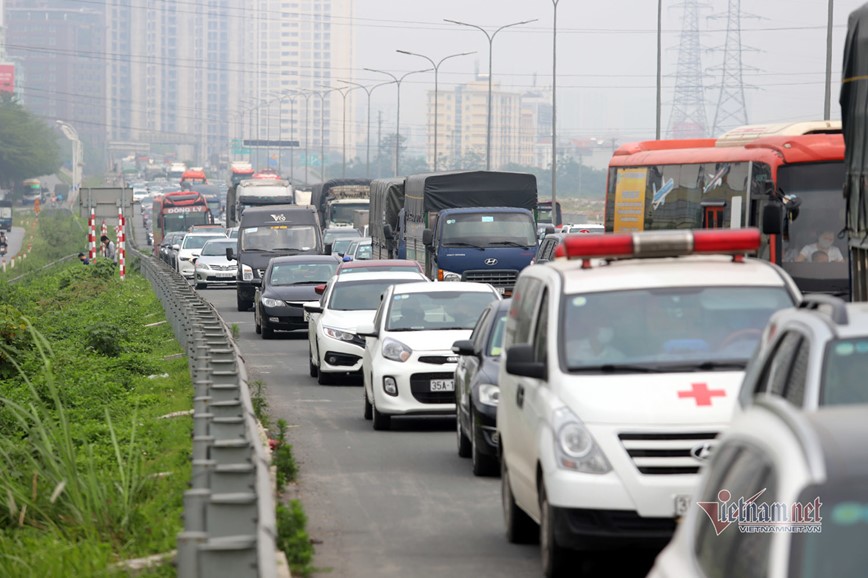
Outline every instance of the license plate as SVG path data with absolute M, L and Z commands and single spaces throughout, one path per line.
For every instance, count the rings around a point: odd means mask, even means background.
M 687 510 L 690 508 L 692 501 L 692 497 L 689 495 L 676 495 L 674 499 L 674 512 L 676 517 L 680 517 L 686 514 Z
M 305 322 L 309 321 L 310 315 L 308 311 L 304 309 L 303 314 L 303 319 Z
M 450 379 L 444 379 L 440 380 L 436 379 L 430 381 L 430 392 L 450 392 L 454 391 L 454 380 Z
M 231 278 L 235 276 L 235 274 L 230 272 L 221 272 L 223 273 L 218 273 L 218 276 L 222 278 Z

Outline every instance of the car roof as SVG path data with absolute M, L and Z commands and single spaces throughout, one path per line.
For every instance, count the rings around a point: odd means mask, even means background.
M 412 293 L 454 292 L 484 292 L 495 293 L 494 289 L 488 284 L 472 282 L 445 282 L 435 283 L 429 281 L 425 282 L 403 284 L 395 287 L 395 294 Z
M 397 266 L 404 267 L 414 267 L 421 271 L 421 267 L 416 261 L 397 259 L 377 259 L 375 260 L 365 260 L 344 262 L 340 264 L 339 269 L 362 268 L 389 267 L 393 267 Z
M 228 237 L 224 238 L 215 237 L 215 238 L 210 240 L 205 243 L 205 247 L 206 246 L 213 243 L 215 244 L 226 243 L 237 244 L 237 240 L 229 238 Z
M 337 276 L 334 283 L 344 283 L 365 281 L 378 280 L 399 280 L 403 279 L 418 280 L 425 283 L 430 283 L 430 281 L 421 281 L 420 277 L 421 273 L 401 271 L 377 271 L 379 272 L 362 273 L 358 273 L 348 276 Z
M 185 234 L 188 236 L 205 236 L 222 237 L 226 237 L 225 232 L 221 229 L 216 229 L 212 230 L 196 230 L 190 231 Z
M 275 257 L 270 260 L 270 263 L 276 263 L 280 264 L 287 263 L 332 263 L 336 264 L 340 261 L 331 255 L 293 255 L 289 256 L 285 256 Z
M 564 290 L 566 294 L 669 287 L 752 286 L 788 287 L 785 277 L 779 269 L 768 262 L 747 258 L 740 262 L 734 262 L 732 256 L 716 255 L 692 255 L 682 257 L 614 260 L 607 263 L 598 261 L 588 269 L 582 269 L 582 260 L 555 259 L 544 264 L 531 266 L 531 269 L 548 268 L 560 274 L 564 280 Z

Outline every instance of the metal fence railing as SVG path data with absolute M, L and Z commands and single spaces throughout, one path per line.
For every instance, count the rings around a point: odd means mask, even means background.
M 270 475 L 270 458 L 254 413 L 243 360 L 225 325 L 211 304 L 200 297 L 183 277 L 156 258 L 133 248 L 142 274 L 149 280 L 162 304 L 176 337 L 186 352 L 194 385 L 191 489 L 184 493 L 184 530 L 178 535 L 177 572 L 179 578 L 246 577 L 269 578 L 277 577 L 275 502 Z

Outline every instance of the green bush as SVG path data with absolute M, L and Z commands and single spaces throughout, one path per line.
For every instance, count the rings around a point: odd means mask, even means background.
M 290 565 L 291 570 L 295 575 L 308 576 L 312 571 L 311 563 L 314 555 L 314 550 L 308 533 L 306 529 L 307 519 L 299 500 L 291 500 L 288 505 L 278 504 L 276 511 L 277 533 L 277 547 L 284 552 Z
M 111 357 L 115 357 L 119 356 L 122 350 L 122 342 L 126 336 L 126 332 L 122 327 L 109 323 L 98 323 L 88 327 L 86 333 L 87 346 L 100 354 Z

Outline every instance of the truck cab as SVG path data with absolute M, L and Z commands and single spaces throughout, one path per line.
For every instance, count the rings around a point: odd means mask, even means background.
M 423 243 L 425 247 L 425 272 L 432 279 L 443 281 L 465 281 L 489 283 L 505 294 L 510 294 L 520 271 L 530 264 L 536 250 L 536 226 L 534 216 L 529 210 L 511 207 L 473 207 L 465 208 L 447 209 L 429 216 L 429 227 L 423 231 Z

